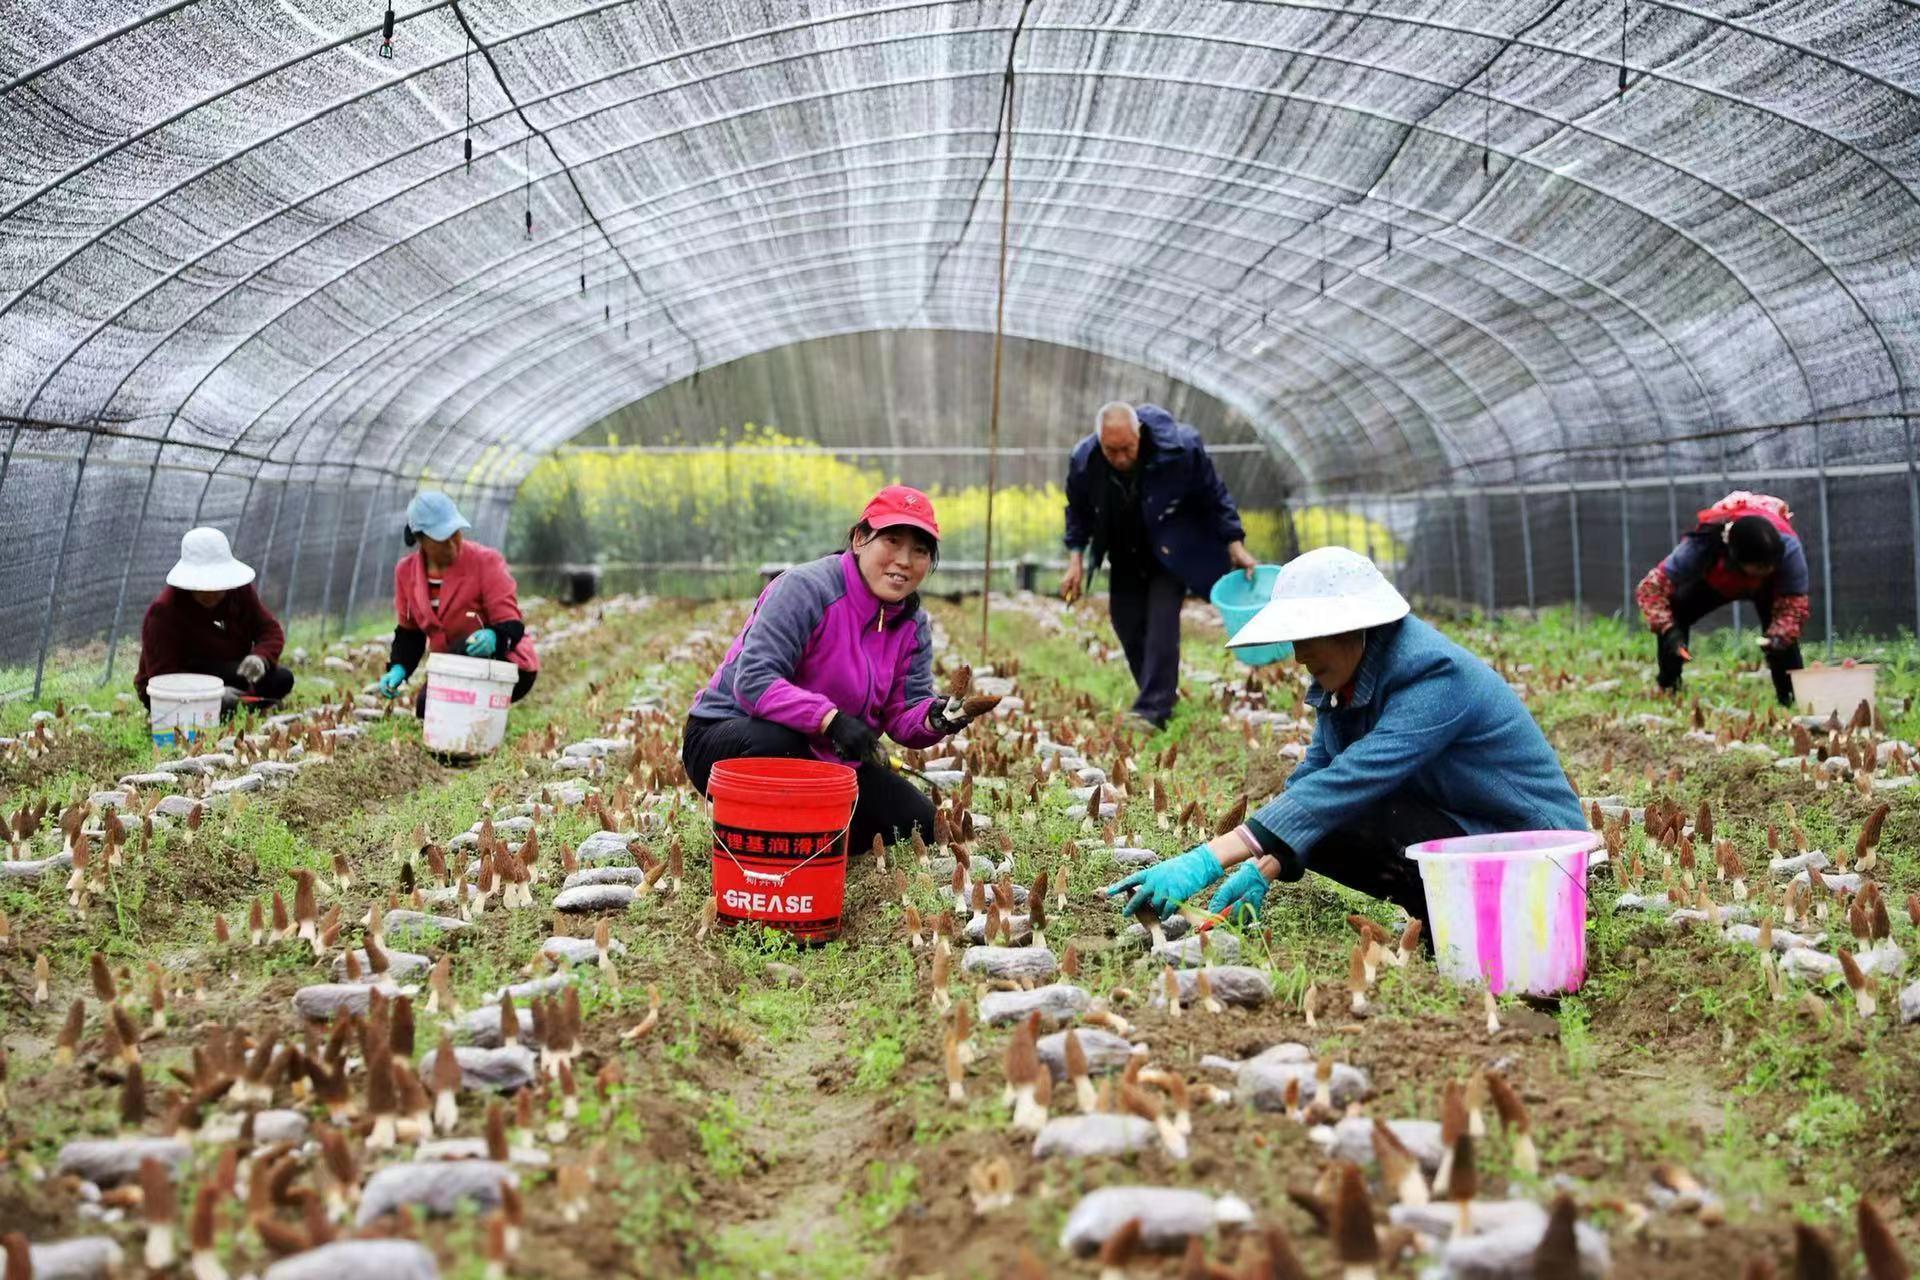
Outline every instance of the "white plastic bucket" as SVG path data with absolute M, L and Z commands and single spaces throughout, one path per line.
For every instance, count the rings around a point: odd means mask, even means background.
M 1459 837 L 1414 844 L 1406 852 L 1420 867 L 1438 967 L 1444 976 L 1461 984 L 1484 985 L 1495 994 L 1521 993 L 1546 995 L 1579 990 L 1585 978 L 1588 855 L 1601 841 L 1592 831 L 1552 830 Z
M 203 730 L 210 729 L 218 725 L 224 684 L 218 676 L 184 673 L 171 673 L 151 677 L 147 684 L 152 742 L 157 746 L 173 745 L 177 741 L 192 741 Z
M 1838 665 L 1817 665 L 1790 672 L 1797 708 L 1802 714 L 1825 716 L 1836 714 L 1844 721 L 1848 720 L 1863 700 L 1875 708 L 1877 668 L 1874 664 Z
M 432 751 L 459 756 L 482 756 L 492 753 L 503 741 L 513 689 L 518 677 L 518 668 L 510 663 L 450 654 L 430 654 L 425 663 L 427 678 L 423 732 L 425 744 Z

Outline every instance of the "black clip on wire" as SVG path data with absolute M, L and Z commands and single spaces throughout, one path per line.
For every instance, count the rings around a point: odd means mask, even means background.
M 392 59 L 394 55 L 393 48 L 393 38 L 395 30 L 396 18 L 390 3 L 384 15 L 383 32 L 383 41 L 379 51 L 379 56 L 384 59 Z

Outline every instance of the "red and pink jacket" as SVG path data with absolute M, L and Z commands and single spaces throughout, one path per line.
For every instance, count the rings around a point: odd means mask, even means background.
M 812 736 L 814 753 L 824 760 L 837 758 L 819 728 L 830 709 L 856 717 L 907 747 L 931 746 L 944 736 L 926 724 L 934 705 L 931 621 L 914 604 L 881 602 L 867 586 L 850 551 L 794 566 L 768 584 L 711 680 L 696 699 L 690 715 L 707 721 L 756 716 Z
M 1792 514 L 1784 500 L 1769 495 L 1737 491 L 1697 513 L 1699 524 L 1683 538 L 1680 544 L 1642 579 L 1635 594 L 1637 602 L 1650 628 L 1659 633 L 1673 626 L 1672 601 L 1676 588 L 1700 580 L 1725 600 L 1769 596 L 1772 605 L 1765 634 L 1784 643 L 1796 642 L 1809 612 L 1809 572 L 1803 546 L 1790 522 Z M 1749 515 L 1764 517 L 1781 535 L 1783 558 L 1770 579 L 1757 583 L 1734 570 L 1728 562 L 1723 532 L 1730 521 Z
M 540 666 L 532 637 L 520 633 L 524 622 L 517 600 L 517 586 L 499 550 L 463 538 L 460 553 L 443 576 L 439 609 L 432 608 L 424 557 L 417 552 L 403 556 L 396 565 L 394 579 L 396 617 L 400 631 L 424 632 L 428 652 L 464 654 L 466 637 L 483 628 L 499 630 L 502 623 L 523 624 L 506 629 L 512 634 L 500 636 L 505 652 L 495 654 L 497 660 L 508 661 L 524 671 L 537 672 Z M 411 671 L 413 664 L 398 652 L 400 633 L 396 632 L 396 661 Z

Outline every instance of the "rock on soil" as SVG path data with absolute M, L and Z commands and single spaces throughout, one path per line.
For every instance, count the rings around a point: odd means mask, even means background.
M 580 886 L 562 891 L 553 900 L 552 906 L 555 910 L 572 913 L 584 913 L 600 911 L 624 911 L 634 900 L 637 894 L 633 886 L 618 884 L 597 884 Z
M 1153 866 L 1161 860 L 1161 856 L 1154 850 L 1141 848 L 1116 848 L 1111 851 L 1112 856 L 1119 865 L 1132 869 Z
M 524 1003 L 538 996 L 551 995 L 560 991 L 572 983 L 573 977 L 569 971 L 561 971 L 542 977 L 511 985 L 494 992 L 487 999 L 496 1001 L 509 994 L 518 1002 Z
M 636 866 L 595 866 L 581 869 L 567 876 L 562 885 L 563 891 L 579 887 L 612 884 L 617 885 L 637 886 L 647 876 L 645 870 Z
M 1017 914 L 1006 918 L 1009 931 L 1013 939 L 1025 946 L 1031 942 L 1032 934 L 1030 916 L 1023 914 Z M 965 935 L 968 941 L 977 945 L 985 942 L 986 916 L 977 915 L 970 918 L 965 928 Z
M 497 1050 L 503 1043 L 500 1025 L 500 1004 L 490 1004 L 474 1010 L 462 1017 L 456 1025 L 456 1030 L 464 1034 L 475 1046 Z M 530 1048 L 539 1048 L 540 1042 L 532 1028 L 530 1014 L 527 1010 L 515 1009 L 519 1020 L 518 1042 Z
M 328 1020 L 343 1012 L 366 1015 L 372 991 L 379 990 L 390 998 L 403 993 L 401 988 L 390 982 L 316 984 L 298 989 L 293 998 L 295 1011 L 304 1018 L 311 1020 Z
M 1145 927 L 1137 923 L 1131 923 L 1116 938 L 1116 945 L 1144 948 L 1149 945 L 1150 936 Z M 1177 915 L 1162 921 L 1162 931 L 1169 941 L 1180 940 L 1189 934 L 1194 927 L 1186 917 Z
M 464 1200 L 482 1211 L 497 1208 L 501 1201 L 500 1184 L 508 1181 L 518 1186 L 518 1177 L 508 1166 L 490 1161 L 457 1161 L 449 1162 L 419 1162 L 387 1166 L 374 1173 L 364 1187 L 356 1221 L 361 1227 L 397 1210 L 402 1205 L 412 1205 L 434 1216 L 450 1216 Z
M 1058 971 L 1057 959 L 1050 949 L 1038 947 L 977 946 L 968 948 L 963 955 L 962 972 L 982 974 L 989 977 L 1040 982 L 1051 980 Z
M 1236 1090 L 1258 1109 L 1265 1111 L 1284 1111 L 1287 1084 L 1296 1079 L 1299 1083 L 1299 1098 L 1303 1105 L 1311 1101 L 1316 1091 L 1315 1064 L 1311 1062 L 1283 1061 L 1257 1058 L 1243 1064 L 1236 1076 Z M 1347 1064 L 1335 1062 L 1329 1086 L 1334 1105 L 1342 1107 L 1365 1096 L 1371 1086 L 1366 1072 Z
M 377 978 L 372 974 L 368 953 L 361 949 L 353 953 L 359 965 L 363 982 L 385 981 L 397 982 L 428 971 L 434 963 L 431 957 L 422 954 L 390 949 L 386 953 L 389 964 L 387 972 Z M 333 970 L 336 979 L 345 981 L 346 961 L 344 953 L 334 959 Z
M 1266 1004 L 1272 997 L 1271 981 L 1265 972 L 1245 966 L 1210 966 L 1203 969 L 1185 969 L 1175 970 L 1183 1005 L 1197 998 L 1197 974 L 1206 972 L 1214 996 L 1224 1004 L 1251 1008 Z M 1155 1005 L 1165 1006 L 1165 991 L 1156 984 Z
M 1060 983 L 1040 987 L 1030 991 L 997 991 L 984 994 L 979 1001 L 980 1020 L 987 1025 L 1001 1025 L 1019 1021 L 1032 1012 L 1039 1012 L 1045 1021 L 1068 1021 L 1091 1005 L 1091 997 L 1087 991 L 1073 984 Z
M 1536 1274 L 1534 1256 L 1544 1233 L 1544 1227 L 1518 1226 L 1500 1231 L 1478 1233 L 1449 1240 L 1442 1254 L 1441 1280 L 1533 1280 Z M 1611 1269 L 1610 1253 L 1605 1234 L 1585 1222 L 1575 1223 L 1575 1238 L 1579 1256 L 1579 1274 L 1583 1280 L 1605 1280 Z
M 1349 1117 L 1330 1127 L 1322 1126 L 1310 1132 L 1309 1137 L 1335 1157 L 1370 1167 L 1375 1160 L 1372 1136 L 1373 1119 L 1365 1117 Z M 1430 1175 L 1438 1170 L 1443 1152 L 1440 1123 L 1434 1121 L 1410 1119 L 1387 1121 L 1388 1127 Z
M 37 1280 L 104 1280 L 124 1273 L 124 1255 L 118 1243 L 108 1237 L 85 1237 L 64 1241 L 29 1245 L 30 1275 Z
M 1920 1021 L 1920 982 L 1916 982 L 1901 991 L 1898 1000 L 1898 1007 L 1900 1022 L 1909 1024 Z
M 62 1147 L 57 1157 L 56 1173 L 73 1175 L 102 1187 L 136 1180 L 142 1159 L 154 1158 L 169 1166 L 176 1176 L 191 1162 L 192 1152 L 189 1143 L 169 1138 L 126 1138 L 72 1141 Z
M 1232 965 L 1241 957 L 1241 939 L 1232 933 L 1211 933 L 1205 934 L 1192 934 L 1153 948 L 1150 954 L 1151 959 L 1168 963 L 1180 968 L 1198 968 L 1213 963 Z
M 436 915 L 405 909 L 383 912 L 382 925 L 386 938 L 400 944 L 431 940 L 435 930 L 449 941 L 472 928 L 470 923 L 455 917 Z
M 1252 1222 L 1252 1209 L 1235 1195 L 1218 1198 L 1192 1189 L 1125 1185 L 1100 1188 L 1083 1196 L 1070 1213 L 1061 1235 L 1061 1247 L 1080 1256 L 1096 1252 L 1107 1239 L 1130 1219 L 1141 1219 L 1141 1245 L 1152 1250 L 1169 1252 L 1183 1249 L 1191 1236 L 1209 1237 L 1216 1227 L 1238 1227 Z
M 25 880 L 36 880 L 50 871 L 65 872 L 71 869 L 72 857 L 71 853 L 61 853 L 49 858 L 37 860 L 0 861 L 0 879 Z
M 305 1140 L 310 1126 L 307 1117 L 299 1111 L 281 1109 L 253 1112 L 253 1142 L 263 1145 L 280 1142 L 298 1143 Z M 238 1141 L 244 1127 L 245 1115 L 233 1112 L 220 1112 L 208 1117 L 195 1137 L 204 1144 L 220 1144 Z
M 511 1091 L 532 1085 L 536 1080 L 536 1060 L 532 1051 L 520 1045 L 493 1047 L 457 1046 L 454 1051 L 462 1073 L 462 1089 L 474 1091 L 483 1090 Z M 421 1061 L 418 1072 L 421 1079 L 430 1081 L 439 1050 L 431 1050 Z
M 431 1251 L 413 1240 L 341 1240 L 283 1259 L 270 1266 L 265 1273 L 265 1280 L 438 1280 L 437 1263 Z
M 1061 1116 L 1050 1119 L 1034 1141 L 1032 1153 L 1036 1158 L 1062 1157 L 1087 1158 L 1122 1155 L 1152 1147 L 1158 1142 L 1155 1126 L 1148 1120 L 1129 1114 L 1093 1114 Z
M 571 965 L 597 962 L 598 952 L 593 939 L 564 936 L 552 936 L 542 945 L 541 951 L 551 959 Z M 609 955 L 626 955 L 626 947 L 617 939 L 609 939 Z
M 633 857 L 628 847 L 630 842 L 640 839 L 639 833 L 631 832 L 624 833 L 600 831 L 594 833 L 581 842 L 574 851 L 577 860 L 582 863 L 630 863 Z
M 1113 1033 L 1093 1027 L 1081 1027 L 1074 1031 L 1087 1060 L 1089 1074 L 1097 1076 L 1122 1070 L 1132 1054 L 1132 1045 L 1125 1039 Z M 1048 1067 L 1056 1082 L 1066 1081 L 1065 1044 L 1066 1032 L 1062 1031 L 1040 1037 L 1035 1046 L 1041 1062 Z
M 487 1158 L 488 1148 L 486 1138 L 453 1138 L 423 1143 L 415 1149 L 415 1161 L 434 1161 L 475 1160 Z M 508 1164 L 543 1168 L 551 1165 L 551 1157 L 543 1150 L 525 1147 L 512 1147 L 508 1153 Z

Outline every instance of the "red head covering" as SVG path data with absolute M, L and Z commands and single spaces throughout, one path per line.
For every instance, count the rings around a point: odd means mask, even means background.
M 937 541 L 940 533 L 933 505 L 929 497 L 921 491 L 904 485 L 890 485 L 881 489 L 863 510 L 862 519 L 875 531 L 903 525 L 922 530 Z

